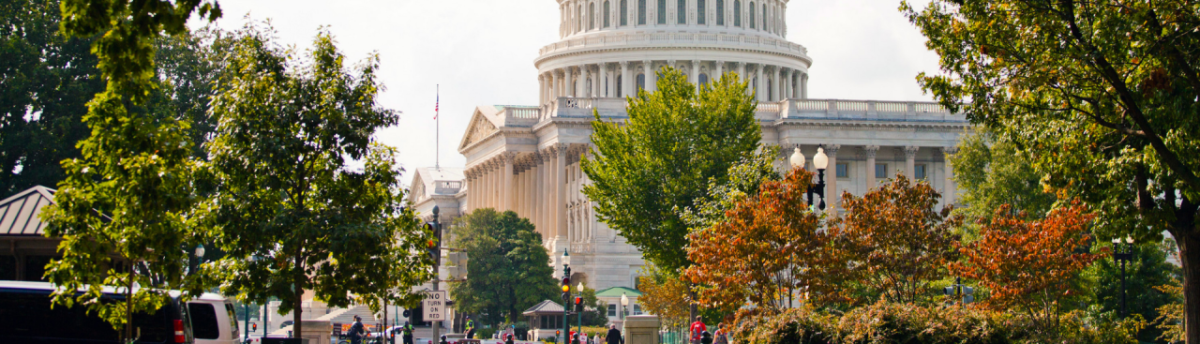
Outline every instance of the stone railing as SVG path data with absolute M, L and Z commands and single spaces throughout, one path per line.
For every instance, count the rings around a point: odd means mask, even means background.
M 801 56 L 807 57 L 807 49 L 801 45 L 784 40 L 751 34 L 709 33 L 665 32 L 645 33 L 623 32 L 608 32 L 595 34 L 587 37 L 564 40 L 545 46 L 539 50 L 539 58 L 560 52 L 572 51 L 580 49 L 614 46 L 646 45 L 651 46 L 659 46 L 675 44 L 688 45 L 705 44 L 737 46 L 743 48 L 757 48 L 790 53 Z
M 938 103 L 922 102 L 820 99 L 788 99 L 781 101 L 759 103 L 754 116 L 760 120 L 801 119 L 834 119 L 857 120 L 909 121 L 939 121 L 966 122 L 965 115 L 952 113 Z M 592 118 L 594 109 L 603 117 L 626 117 L 626 103 L 624 98 L 587 98 L 559 97 L 538 108 L 532 107 L 504 107 L 508 122 L 535 123 L 557 117 L 574 118 Z

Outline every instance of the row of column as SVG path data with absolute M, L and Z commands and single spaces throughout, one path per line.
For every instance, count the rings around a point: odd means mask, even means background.
M 568 221 L 567 206 L 570 201 L 568 197 L 568 155 L 578 152 L 579 148 L 572 149 L 568 144 L 552 144 L 536 152 L 522 153 L 507 151 L 467 169 L 465 174 L 468 191 L 467 196 L 468 211 L 484 208 L 492 208 L 498 211 L 514 211 L 522 217 L 530 219 L 545 240 L 565 240 L 568 235 L 567 228 Z
M 768 32 L 782 36 L 786 35 L 786 3 L 775 0 L 685 0 L 686 20 L 681 24 L 678 17 L 678 0 L 567 0 L 560 3 L 560 37 L 612 28 L 638 26 L 672 26 L 739 27 Z M 665 11 L 664 22 L 659 22 L 659 15 Z
M 592 63 L 543 71 L 539 76 L 540 94 L 540 103 L 545 104 L 559 97 L 599 98 L 606 97 L 623 97 L 635 95 L 634 87 L 643 88 L 651 92 L 656 90 L 656 73 L 662 66 L 674 66 L 683 70 L 699 92 L 702 74 L 707 77 L 706 82 L 713 82 L 721 75 L 727 72 L 736 72 L 742 81 L 748 82 L 748 89 L 758 90 L 756 98 L 760 101 L 778 101 L 786 98 L 807 99 L 807 84 L 808 76 L 806 72 L 790 67 L 739 62 L 691 60 L 689 64 L 685 66 L 673 60 L 660 61 L 650 60 L 627 61 Z M 727 64 L 732 64 L 732 70 L 726 70 Z
M 825 179 L 826 187 L 827 206 L 836 207 L 840 199 L 837 185 L 838 181 L 836 173 L 838 153 L 842 145 L 838 144 L 821 145 L 828 158 L 828 162 Z M 957 152 L 957 147 L 949 147 L 938 147 L 939 151 L 945 156 L 945 172 L 943 178 L 943 195 L 944 204 L 953 204 L 955 200 L 955 192 L 956 188 L 953 181 L 953 168 L 950 162 L 951 156 Z M 876 164 L 876 156 L 881 146 L 873 145 L 861 146 L 866 155 L 866 185 L 867 189 L 875 188 L 877 184 L 875 168 Z M 921 147 L 915 146 L 905 146 L 901 148 L 905 157 L 905 176 L 910 179 L 915 179 L 916 155 Z M 791 145 L 785 149 L 781 149 L 780 153 L 785 163 L 792 153 L 792 149 L 799 145 Z M 811 164 L 811 158 L 809 155 L 807 162 Z M 926 176 L 931 172 L 927 169 Z

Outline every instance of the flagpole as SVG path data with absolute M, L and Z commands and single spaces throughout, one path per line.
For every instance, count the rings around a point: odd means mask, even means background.
M 436 91 L 435 116 L 435 142 L 435 169 L 440 170 L 440 102 L 440 84 L 438 84 Z

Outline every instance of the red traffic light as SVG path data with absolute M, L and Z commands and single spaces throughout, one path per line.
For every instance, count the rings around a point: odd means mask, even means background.
M 582 303 L 582 298 L 580 297 L 576 297 L 575 300 L 575 304 L 577 305 L 581 305 Z

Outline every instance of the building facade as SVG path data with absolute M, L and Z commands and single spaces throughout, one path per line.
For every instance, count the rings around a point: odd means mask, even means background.
M 781 170 L 796 147 L 811 161 L 819 146 L 828 154 L 827 195 L 835 195 L 845 191 L 859 195 L 898 173 L 927 181 L 944 194 L 943 202 L 954 202 L 955 187 L 947 158 L 969 125 L 963 115 L 949 112 L 936 103 L 920 102 L 822 99 L 808 99 L 808 71 L 813 62 L 802 45 L 786 41 L 788 0 L 556 0 L 560 8 L 560 41 L 543 47 L 534 62 L 539 82 L 539 104 L 527 106 L 477 106 L 457 149 L 467 160 L 465 168 L 422 168 L 417 171 L 410 196 L 418 211 L 428 217 L 434 204 L 440 207 L 444 222 L 480 207 L 514 211 L 534 223 L 560 272 L 563 252 L 570 253 L 574 281 L 584 281 L 590 288 L 637 287 L 636 277 L 644 263 L 640 251 L 627 243 L 616 230 L 597 220 L 591 202 L 580 191 L 590 182 L 578 163 L 589 151 L 593 109 L 605 120 L 619 121 L 627 118 L 625 97 L 634 95 L 639 88 L 654 92 L 654 71 L 668 65 L 681 69 L 698 88 L 723 74 L 743 79 L 759 101 L 755 116 L 762 128 L 762 144 L 779 147 Z M 837 210 L 836 198 L 830 198 L 830 209 Z

